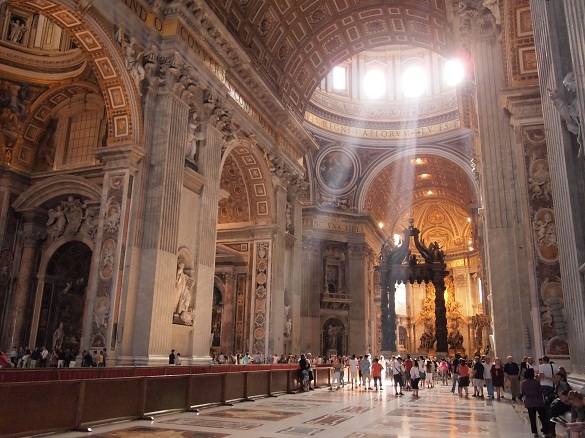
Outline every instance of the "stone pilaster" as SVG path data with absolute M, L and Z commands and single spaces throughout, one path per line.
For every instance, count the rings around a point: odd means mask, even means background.
M 105 164 L 99 225 L 96 235 L 96 244 L 88 283 L 86 305 L 83 318 L 84 324 L 81 341 L 82 349 L 88 347 L 92 349 L 106 349 L 111 360 L 115 357 L 112 351 L 116 349 L 121 302 L 123 293 L 124 263 L 128 238 L 133 180 L 139 162 L 143 155 L 142 149 L 136 145 L 129 144 L 101 149 L 95 153 Z
M 294 239 L 290 254 L 290 274 L 291 280 L 288 285 L 290 289 L 289 294 L 292 298 L 292 310 L 289 316 L 292 320 L 292 354 L 299 354 L 303 352 L 309 352 L 317 354 L 316 350 L 310 351 L 306 351 L 301 348 L 301 336 L 302 330 L 300 313 L 302 288 L 301 283 L 302 258 L 303 258 L 301 234 L 302 234 L 302 202 L 298 199 L 293 197 L 292 204 L 293 232 L 292 240 Z
M 477 114 L 480 165 L 482 169 L 480 180 L 483 194 L 484 210 L 485 263 L 489 272 L 498 273 L 489 277 L 489 289 L 493 296 L 493 310 L 495 337 L 498 343 L 496 353 L 502 355 L 511 354 L 516 357 L 525 355 L 522 340 L 522 325 L 530 318 L 529 309 L 523 304 L 529 300 L 526 254 L 525 230 L 521 219 L 523 215 L 516 190 L 517 157 L 513 150 L 514 144 L 508 120 L 499 103 L 500 93 L 504 86 L 503 58 L 497 28 L 488 26 L 484 21 L 478 21 L 472 23 L 469 49 L 473 60 L 476 86 L 475 91 Z M 513 308 L 521 311 L 513 313 L 508 312 Z
M 268 346 L 268 350 L 263 353 L 274 352 L 284 352 L 283 336 L 285 328 L 284 300 L 285 286 L 287 282 L 285 260 L 286 262 L 286 244 L 285 240 L 286 228 L 287 190 L 280 184 L 276 184 L 275 190 L 276 208 L 276 227 L 273 238 L 272 265 L 272 279 L 270 287 L 271 292 L 270 299 L 270 320 Z
M 351 297 L 351 302 L 349 306 L 349 326 L 345 329 L 351 334 L 348 345 L 348 351 L 343 352 L 343 354 L 359 354 L 367 351 L 371 353 L 367 347 L 373 347 L 375 344 L 375 314 L 370 314 L 372 307 L 369 300 L 371 296 L 368 292 L 368 259 L 367 255 L 368 247 L 365 243 L 356 243 L 354 244 L 349 244 L 348 265 L 348 271 L 350 274 L 347 283 L 347 290 Z M 364 291 L 360 293 L 351 293 L 354 291 Z
M 195 303 L 194 307 L 193 360 L 198 363 L 209 361 L 212 293 L 214 283 L 215 253 L 217 230 L 218 203 L 220 198 L 220 179 L 222 152 L 222 147 L 224 143 L 224 134 L 209 124 L 205 128 L 205 140 L 199 151 L 198 171 L 207 180 L 201 198 L 201 215 L 199 221 L 199 247 L 195 259 L 195 284 L 193 292 Z
M 531 10 L 537 56 L 545 131 L 547 135 L 547 151 L 552 191 L 554 202 L 559 262 L 561 267 L 563 296 L 566 304 L 565 313 L 568 329 L 568 340 L 573 370 L 581 373 L 585 372 L 585 305 L 582 291 L 585 286 L 583 272 L 579 270 L 585 262 L 585 245 L 583 225 L 583 198 L 580 194 L 583 186 L 584 165 L 582 161 L 576 159 L 576 139 L 567 131 L 566 127 L 548 94 L 550 90 L 564 91 L 562 82 L 565 75 L 570 71 L 575 73 L 579 107 L 582 115 L 585 98 L 583 79 L 585 70 L 583 47 L 585 35 L 583 20 L 584 6 L 580 1 L 566 0 L 562 2 L 553 2 L 542 0 L 531 0 Z M 567 56 L 566 46 L 570 47 L 571 57 Z
M 322 247 L 322 242 L 312 240 L 310 236 L 304 236 L 302 247 L 302 280 L 300 306 L 300 347 L 301 351 L 311 352 L 314 354 L 320 354 L 321 344 L 320 307 L 320 294 L 324 291 L 323 282 L 324 274 L 323 270 Z
M 36 271 L 36 258 L 39 243 L 45 238 L 45 234 L 38 221 L 35 212 L 24 212 L 25 222 L 19 236 L 22 246 L 18 276 L 18 280 L 14 289 L 12 301 L 11 312 L 7 315 L 10 319 L 8 338 L 10 346 L 19 345 L 27 345 L 34 346 L 34 339 L 28 339 L 33 334 L 27 333 L 32 315 L 32 306 L 33 302 L 31 294 L 34 281 L 33 277 Z

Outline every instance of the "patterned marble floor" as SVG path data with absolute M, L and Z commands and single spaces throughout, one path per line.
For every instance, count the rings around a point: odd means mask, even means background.
M 326 388 L 304 393 L 290 394 L 227 406 L 202 409 L 199 413 L 183 413 L 157 416 L 154 421 L 138 421 L 95 427 L 91 433 L 65 433 L 54 435 L 66 438 L 96 437 L 105 438 L 171 437 L 192 438 L 220 438 L 224 437 L 251 438 L 279 438 L 305 436 L 345 438 L 408 438 L 413 437 L 436 438 L 459 437 L 519 438 L 532 436 L 524 408 L 511 403 L 510 398 L 498 402 L 488 399 L 462 398 L 450 392 L 450 386 L 439 385 L 432 389 L 421 389 L 419 398 L 414 398 L 409 391 L 402 397 L 395 397 L 393 388 L 387 386 L 384 391 L 365 391 L 347 386 L 338 391 L 330 391 Z

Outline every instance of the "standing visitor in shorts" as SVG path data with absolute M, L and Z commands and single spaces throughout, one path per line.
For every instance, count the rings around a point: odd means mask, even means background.
M 379 390 L 377 389 L 383 390 L 382 383 L 382 373 L 384 369 L 383 365 L 380 363 L 378 358 L 375 358 L 373 363 L 371 367 L 371 372 L 374 383 L 374 386 L 375 390 Z
M 506 364 L 504 364 L 504 371 L 505 379 L 509 385 L 513 403 L 520 395 L 520 369 L 518 364 L 513 361 L 513 356 L 508 356 Z
M 367 353 L 360 363 L 360 369 L 362 377 L 362 383 L 365 390 L 374 390 L 371 386 L 371 378 L 370 380 L 371 374 L 370 370 L 371 364 L 370 359 L 370 355 Z
M 399 355 L 393 363 L 392 368 L 392 373 L 393 375 L 395 392 L 396 396 L 402 396 L 404 395 L 402 391 L 403 383 L 403 375 L 405 371 L 402 363 L 402 359 Z M 399 386 L 399 391 L 398 389 Z
M 468 388 L 470 381 L 470 370 L 464 358 L 459 360 L 459 365 L 458 369 L 459 375 L 458 392 L 459 396 L 462 396 L 462 389 L 466 390 L 465 391 L 465 397 L 468 398 Z

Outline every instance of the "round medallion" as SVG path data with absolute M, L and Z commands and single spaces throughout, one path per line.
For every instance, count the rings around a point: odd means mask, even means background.
M 267 277 L 265 273 L 264 272 L 260 272 L 257 276 L 256 278 L 256 282 L 259 284 L 263 285 L 266 283 L 267 279 Z
M 327 191 L 334 194 L 342 194 L 347 192 L 353 187 L 358 175 L 358 163 L 356 158 L 350 153 L 341 148 L 334 148 L 322 155 L 317 162 L 317 178 L 320 185 Z

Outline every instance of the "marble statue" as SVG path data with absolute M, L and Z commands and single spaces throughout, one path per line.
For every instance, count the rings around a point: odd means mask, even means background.
M 568 130 L 576 136 L 580 147 L 579 146 L 578 158 L 585 158 L 585 153 L 583 149 L 581 127 L 579 111 L 579 102 L 576 96 L 576 84 L 574 74 L 573 72 L 569 72 L 564 78 L 563 83 L 568 93 L 564 100 L 558 96 L 557 90 L 549 90 L 549 95 L 558 112 L 565 122 Z
M 193 323 L 192 310 L 190 306 L 191 300 L 191 288 L 193 284 L 193 280 L 183 271 L 185 266 L 183 262 L 178 262 L 177 269 L 175 286 L 175 290 L 177 297 L 177 303 L 174 314 L 175 320 L 177 319 L 182 323 L 186 325 L 192 325 Z
M 63 322 L 61 322 L 56 330 L 54 331 L 53 336 L 53 349 L 57 349 L 61 348 L 64 338 L 65 332 L 64 334 Z

